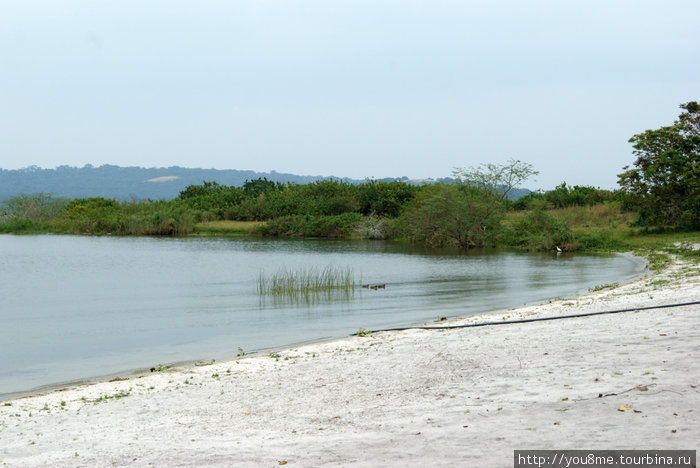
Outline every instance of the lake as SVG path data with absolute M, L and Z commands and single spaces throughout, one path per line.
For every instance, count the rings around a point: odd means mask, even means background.
M 0 235 L 0 399 L 46 385 L 180 361 L 209 360 L 235 356 L 240 349 L 249 352 L 345 336 L 361 328 L 374 329 L 502 309 L 571 295 L 597 285 L 624 281 L 642 272 L 642 263 L 628 256 L 480 251 L 427 250 L 402 244 L 374 241 L 298 240 L 246 240 L 222 238 L 139 238 Z M 358 287 L 347 295 L 312 297 L 309 301 L 260 296 L 257 289 L 259 275 L 289 269 L 329 266 L 352 269 L 358 283 L 387 285 L 385 289 L 372 290 Z

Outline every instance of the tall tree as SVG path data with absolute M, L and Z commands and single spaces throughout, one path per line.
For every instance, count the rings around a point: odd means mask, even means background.
M 620 187 L 628 194 L 628 200 L 640 210 L 640 225 L 674 226 L 685 229 L 700 229 L 700 105 L 693 100 L 679 106 L 684 110 L 672 125 L 634 135 L 629 141 L 633 146 L 636 159 L 633 167 L 625 166 L 622 173 L 618 175 Z

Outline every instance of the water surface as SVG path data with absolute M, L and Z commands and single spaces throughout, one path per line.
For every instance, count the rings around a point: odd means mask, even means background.
M 622 255 L 571 255 L 483 252 L 430 251 L 384 242 L 309 240 L 243 240 L 212 238 L 189 238 L 179 239 L 0 235 L 0 394 L 27 390 L 43 385 L 184 360 L 209 360 L 237 355 L 239 347 L 246 352 L 347 335 L 361 328 L 370 329 L 430 321 L 437 316 L 462 316 L 571 295 L 596 285 L 625 280 L 640 272 L 639 262 Z M 359 283 L 386 284 L 386 289 L 373 290 L 358 288 L 348 298 L 326 298 L 322 296 L 309 303 L 261 298 L 256 289 L 259 272 L 273 273 L 280 268 L 324 266 L 352 267 Z

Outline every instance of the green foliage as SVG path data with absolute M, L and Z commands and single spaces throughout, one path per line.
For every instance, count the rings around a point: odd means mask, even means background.
M 529 250 L 542 250 L 546 251 L 555 250 L 557 247 L 564 251 L 574 250 L 574 245 L 572 232 L 567 223 L 540 209 L 536 209 L 528 212 L 525 216 L 521 217 L 504 231 L 502 242 L 507 245 L 525 248 Z
M 263 235 L 285 237 L 322 237 L 339 238 L 350 237 L 352 233 L 356 231 L 358 225 L 362 219 L 362 215 L 358 213 L 344 213 L 339 215 L 330 216 L 295 215 L 289 216 L 285 216 L 271 220 L 260 227 L 260 231 Z
M 624 172 L 618 175 L 620 185 L 627 195 L 629 204 L 637 208 L 640 214 L 639 225 L 654 226 L 671 226 L 683 229 L 691 230 L 700 228 L 700 106 L 695 100 L 679 106 L 686 111 L 681 113 L 674 125 L 644 132 L 633 136 L 629 141 L 633 144 L 634 153 L 637 157 L 633 168 L 624 167 Z
M 616 283 L 612 283 L 597 285 L 589 289 L 590 292 L 594 292 L 601 291 L 601 290 L 615 288 L 619 286 L 619 283 L 615 282 Z
M 256 229 L 266 223 L 262 222 L 238 221 L 223 220 L 219 221 L 211 221 L 196 224 L 194 233 L 199 236 L 215 236 L 238 237 L 246 237 L 251 236 L 257 232 Z
M 302 186 L 303 193 L 306 198 L 314 201 L 307 213 L 328 216 L 339 215 L 345 213 L 355 213 L 359 211 L 359 206 L 356 196 L 356 186 L 343 182 L 328 180 L 330 181 L 320 181 Z
M 609 229 L 602 230 L 592 229 L 575 230 L 575 238 L 574 249 L 583 251 L 600 250 L 610 251 L 617 250 L 626 250 L 629 244 L 625 241 L 625 237 L 614 231 Z
M 452 246 L 462 248 L 479 247 L 494 245 L 500 234 L 502 219 L 508 193 L 518 185 L 537 173 L 530 164 L 515 160 L 511 160 L 504 164 L 483 164 L 476 168 L 455 169 L 453 173 L 459 185 L 437 184 L 423 188 L 407 206 L 402 215 L 403 230 L 409 239 L 431 246 Z
M 129 390 L 117 392 L 111 395 L 104 394 L 94 400 L 93 403 L 98 404 L 96 403 L 104 402 L 111 399 L 115 399 L 116 400 L 130 396 L 132 388 L 127 389 Z
M 69 230 L 74 230 L 78 232 L 91 233 L 113 233 L 118 234 L 123 233 L 126 229 L 127 221 L 120 216 L 119 203 L 113 200 L 97 197 L 92 198 L 84 198 L 71 200 L 66 206 L 61 215 L 63 225 Z
M 373 214 L 374 216 L 395 218 L 399 215 L 402 207 L 412 200 L 419 190 L 418 186 L 410 185 L 399 181 L 388 182 L 369 180 L 365 183 L 357 186 L 359 207 L 359 211 L 365 215 Z
M 403 231 L 410 240 L 435 247 L 452 246 L 461 248 L 480 247 L 494 244 L 499 233 L 502 214 L 502 206 L 498 198 L 491 192 L 477 187 L 450 185 L 440 183 L 423 188 L 405 210 L 402 216 Z
M 496 164 L 492 163 L 482 164 L 476 168 L 472 167 L 468 168 L 455 168 L 452 175 L 462 184 L 468 186 L 477 188 L 492 193 L 500 202 L 506 199 L 508 193 L 532 176 L 539 174 L 531 164 L 519 160 L 511 159 L 504 164 Z
M 666 268 L 671 262 L 671 258 L 667 254 L 660 252 L 652 252 L 647 255 L 647 259 L 649 263 L 649 269 L 653 271 L 657 271 Z
M 0 233 L 47 233 L 52 231 L 50 224 L 46 222 L 36 221 L 27 218 L 11 217 L 0 219 Z
M 541 208 L 561 208 L 573 206 L 589 206 L 613 201 L 619 198 L 619 195 L 614 192 L 590 186 L 580 186 L 576 185 L 572 187 L 563 182 L 553 190 L 544 193 L 538 192 L 533 192 L 520 198 L 511 204 L 512 208 L 518 210 Z
M 12 218 L 17 218 L 35 221 L 44 221 L 54 218 L 64 207 L 68 203 L 68 199 L 64 198 L 55 198 L 53 195 L 44 193 L 34 193 L 32 194 L 21 194 L 0 202 L 0 220 L 4 220 Z
M 284 184 L 278 183 L 271 181 L 266 178 L 260 178 L 252 180 L 246 180 L 243 186 L 243 191 L 246 196 L 250 198 L 255 198 L 262 194 L 282 189 L 284 186 Z
M 216 182 L 210 182 L 204 181 L 202 185 L 190 185 L 184 190 L 180 192 L 178 199 L 182 201 L 191 208 L 199 212 L 199 220 L 219 219 L 223 219 L 228 211 L 233 207 L 239 204 L 244 198 L 244 190 L 237 187 L 228 187 L 220 185 Z
M 120 202 L 113 200 L 98 197 L 92 198 L 75 199 L 69 202 L 61 213 L 52 223 L 54 230 L 61 232 L 82 234 L 141 235 L 160 235 L 167 236 L 188 234 L 192 231 L 195 221 L 195 212 L 190 208 L 177 200 L 170 201 Z
M 41 193 L 33 194 L 21 194 L 4 201 L 0 202 L 0 232 L 27 233 L 51 232 L 51 228 L 50 221 L 56 218 L 68 202 L 68 200 L 63 198 L 56 198 L 49 194 Z
M 171 368 L 171 366 L 170 365 L 166 365 L 158 364 L 158 365 L 150 369 L 151 372 L 162 372 L 167 370 Z
M 190 186 L 180 194 L 179 199 L 185 202 L 191 207 L 202 212 L 200 221 L 219 220 L 262 221 L 294 216 L 311 216 L 316 217 L 335 216 L 349 213 L 374 214 L 381 217 L 397 217 L 402 207 L 419 191 L 417 187 L 401 182 L 381 182 L 371 181 L 361 184 L 353 184 L 336 180 L 324 180 L 302 185 L 290 183 L 286 184 L 275 183 L 266 179 L 258 179 L 251 181 L 247 181 L 242 188 L 220 186 L 214 182 L 206 182 L 201 186 Z

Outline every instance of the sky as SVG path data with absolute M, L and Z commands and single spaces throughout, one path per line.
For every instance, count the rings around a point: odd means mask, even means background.
M 408 177 L 413 179 L 449 177 L 453 170 L 516 159 L 532 164 L 540 174 L 524 184 L 527 188 L 549 190 L 562 182 L 614 189 L 623 166 L 634 163 L 629 137 L 639 132 L 673 123 L 680 112 L 679 104 L 700 98 L 700 3 L 696 0 L 483 0 L 61 0 L 0 0 L 0 168 L 113 165 L 152 167 L 176 166 L 264 171 L 356 178 Z

